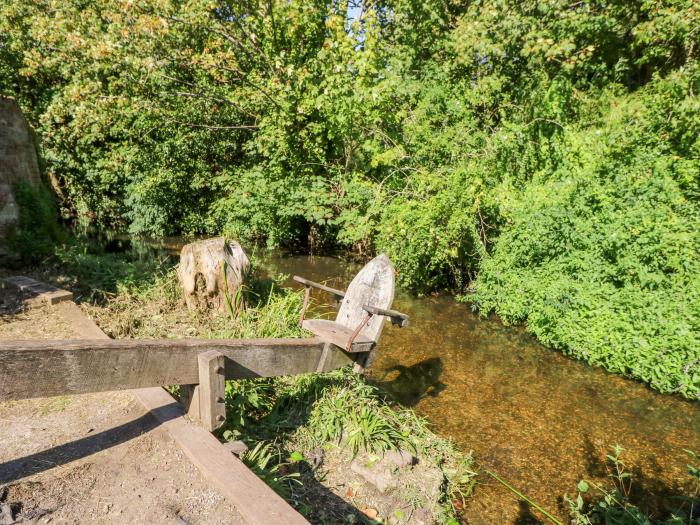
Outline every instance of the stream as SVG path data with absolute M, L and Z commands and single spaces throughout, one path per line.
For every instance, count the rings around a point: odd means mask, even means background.
M 682 449 L 700 450 L 700 403 L 655 393 L 642 384 L 568 358 L 541 345 L 521 328 L 507 327 L 495 319 L 484 319 L 448 295 L 418 298 L 398 289 L 393 307 L 409 315 L 412 323 L 403 329 L 386 326 L 369 376 L 399 402 L 427 418 L 435 432 L 453 440 L 462 451 L 473 451 L 480 471 L 491 470 L 564 522 L 569 514 L 563 495 L 575 498 L 577 481 L 585 479 L 604 484 L 607 474 L 605 456 L 616 443 L 626 448 L 622 456 L 632 475 L 632 495 L 642 508 L 658 513 L 673 495 L 683 493 L 688 484 L 687 465 L 691 459 Z M 541 516 L 495 480 L 483 474 L 463 513 L 469 524 L 513 524 L 540 523 Z M 263 266 L 271 273 L 295 274 L 344 289 L 361 266 L 331 257 L 264 255 Z M 315 300 L 328 302 L 329 298 L 318 294 Z
M 418 298 L 398 289 L 393 307 L 411 316 L 410 327 L 399 329 L 386 324 L 369 379 L 384 388 L 400 404 L 427 418 L 434 432 L 451 439 L 463 452 L 473 451 L 480 473 L 477 486 L 462 512 L 467 524 L 511 524 L 544 523 L 544 517 L 484 472 L 491 470 L 565 523 L 569 514 L 563 495 L 576 499 L 576 484 L 582 479 L 605 485 L 610 471 L 605 457 L 617 443 L 625 448 L 622 458 L 632 476 L 631 498 L 643 509 L 658 515 L 678 494 L 686 494 L 690 479 L 686 472 L 690 458 L 683 449 L 700 450 L 700 403 L 655 393 L 642 384 L 568 358 L 541 345 L 521 328 L 505 326 L 497 320 L 480 318 L 467 304 L 457 303 L 449 294 Z M 294 274 L 344 290 L 361 265 L 336 258 L 251 250 L 259 265 L 270 275 L 286 274 L 285 286 L 300 287 L 290 279 Z M 313 294 L 318 304 L 331 300 L 321 292 Z M 174 254 L 182 242 L 164 248 Z

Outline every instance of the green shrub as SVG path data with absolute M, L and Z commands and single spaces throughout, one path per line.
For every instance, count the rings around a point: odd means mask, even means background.
M 20 181 L 15 187 L 15 196 L 19 212 L 19 220 L 10 233 L 7 240 L 7 244 L 11 251 L 19 255 L 24 264 L 35 263 L 52 255 L 55 245 L 65 239 L 65 235 L 58 223 L 58 211 L 53 196 L 49 190 L 42 185 L 34 185 Z
M 696 133 L 692 138 L 670 121 L 660 122 L 662 116 L 688 102 L 682 92 L 669 97 L 664 90 L 668 82 L 660 82 L 661 86 L 630 98 L 596 127 L 569 133 L 566 159 L 554 174 L 534 180 L 522 193 L 504 189 L 507 223 L 492 252 L 482 262 L 475 295 L 470 296 L 484 312 L 495 310 L 507 323 L 523 323 L 546 344 L 588 362 L 646 382 L 662 392 L 678 392 L 691 399 L 700 396 L 700 258 L 700 204 L 697 200 L 697 181 L 687 177 L 689 165 L 700 166 L 696 160 L 682 159 L 698 146 Z M 627 132 L 620 123 L 635 118 L 635 131 Z M 693 130 L 700 129 L 698 114 L 685 124 Z M 659 136 L 677 135 L 672 144 Z

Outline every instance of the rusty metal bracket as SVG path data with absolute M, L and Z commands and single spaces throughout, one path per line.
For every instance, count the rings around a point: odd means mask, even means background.
M 365 326 L 369 321 L 373 315 L 371 312 L 366 312 L 361 322 L 354 331 L 348 341 L 346 347 L 346 351 L 350 352 L 352 348 L 352 345 L 355 339 L 359 334 L 360 332 Z
M 306 310 L 307 310 L 310 298 L 311 290 L 311 286 L 306 285 L 305 289 L 305 293 L 303 301 L 302 309 L 301 310 L 299 324 L 302 325 L 305 317 Z

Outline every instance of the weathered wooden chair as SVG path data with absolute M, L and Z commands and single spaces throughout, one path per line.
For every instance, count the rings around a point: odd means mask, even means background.
M 389 309 L 392 304 L 394 295 L 394 270 L 387 256 L 382 254 L 370 261 L 354 278 L 345 292 L 297 276 L 293 279 L 306 287 L 300 321 L 303 328 L 313 333 L 326 343 L 331 344 L 349 353 L 361 353 L 365 355 L 356 357 L 355 371 L 361 371 L 371 363 L 372 353 L 379 339 L 386 318 L 390 319 L 392 324 L 402 327 L 408 325 L 408 315 Z M 341 304 L 335 321 L 320 319 L 305 319 L 312 287 L 332 294 Z

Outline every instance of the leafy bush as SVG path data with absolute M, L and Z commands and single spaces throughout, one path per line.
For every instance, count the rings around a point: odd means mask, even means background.
M 508 221 L 491 254 L 483 259 L 476 294 L 469 296 L 485 311 L 494 310 L 507 322 L 522 322 L 546 344 L 609 370 L 643 380 L 662 392 L 679 392 L 689 398 L 700 397 L 700 258 L 700 208 L 696 199 L 698 181 L 688 177 L 687 166 L 700 163 L 680 159 L 696 146 L 697 136 L 690 138 L 661 117 L 685 101 L 684 95 L 667 96 L 667 82 L 629 100 L 599 123 L 595 134 L 589 128 L 569 134 L 567 156 L 553 175 L 533 181 L 523 193 L 504 190 Z M 623 133 L 620 121 L 636 119 L 635 132 Z M 674 148 L 658 135 L 677 135 Z M 700 118 L 688 122 L 689 127 L 700 130 Z
M 50 192 L 43 186 L 20 182 L 14 188 L 19 214 L 18 223 L 14 225 L 7 238 L 7 245 L 13 253 L 18 255 L 24 264 L 29 264 L 37 262 L 53 254 L 55 244 L 64 240 L 65 236 L 63 231 L 58 224 L 56 204 Z

